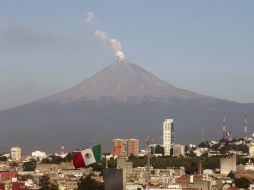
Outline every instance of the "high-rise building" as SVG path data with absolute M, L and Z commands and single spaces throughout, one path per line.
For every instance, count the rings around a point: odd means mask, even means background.
M 113 149 L 112 153 L 114 157 L 125 156 L 127 156 L 127 140 L 123 139 L 113 139 Z
M 21 148 L 19 147 L 12 147 L 11 150 L 11 159 L 14 160 L 20 160 L 21 158 Z
M 127 145 L 128 147 L 127 152 L 128 156 L 132 155 L 134 156 L 138 156 L 139 150 L 139 140 L 137 139 L 128 139 Z
M 138 156 L 139 150 L 139 140 L 137 139 L 122 139 L 118 138 L 120 139 L 113 139 L 113 149 L 112 153 L 114 157 L 124 157 L 132 155 L 134 156 Z
M 180 155 L 184 156 L 185 154 L 185 146 L 180 144 L 174 144 L 173 147 L 173 155 L 176 156 L 182 156 Z
M 170 151 L 174 143 L 174 123 L 173 119 L 165 119 L 165 121 L 163 123 L 163 143 L 164 151 L 164 155 L 170 155 Z

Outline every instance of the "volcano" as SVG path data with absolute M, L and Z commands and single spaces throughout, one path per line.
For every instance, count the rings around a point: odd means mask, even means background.
M 177 88 L 174 86 L 161 80 L 157 77 L 150 73 L 144 70 L 136 64 L 128 63 L 119 63 L 115 62 L 107 67 L 97 74 L 86 80 L 80 84 L 66 91 L 48 98 L 41 101 L 44 102 L 56 102 L 64 104 L 73 102 L 81 100 L 98 100 L 102 98 L 108 98 L 116 100 L 116 101 L 125 102 L 132 98 L 136 99 L 142 99 L 146 98 L 151 99 L 166 99 L 173 98 L 192 99 L 201 98 L 201 96 L 195 93 Z
M 23 146 L 30 150 L 41 148 L 49 151 L 56 150 L 63 142 L 69 151 L 77 147 L 84 147 L 99 143 L 104 144 L 107 149 L 110 150 L 112 138 L 138 138 L 142 141 L 146 136 L 150 136 L 154 138 L 155 143 L 162 143 L 162 123 L 165 118 L 173 118 L 175 121 L 175 138 L 177 143 L 199 143 L 202 138 L 210 139 L 213 138 L 217 139 L 221 137 L 221 120 L 223 113 L 227 113 L 228 119 L 227 126 L 235 136 L 241 136 L 243 129 L 243 115 L 248 114 L 250 119 L 254 112 L 254 104 L 243 104 L 202 95 L 186 90 L 178 88 L 160 79 L 151 73 L 146 71 L 137 65 L 126 62 L 116 62 L 109 65 L 98 73 L 75 86 L 61 93 L 47 97 L 31 103 L 0 112 L 0 143 L 3 149 L 12 145 L 16 145 Z

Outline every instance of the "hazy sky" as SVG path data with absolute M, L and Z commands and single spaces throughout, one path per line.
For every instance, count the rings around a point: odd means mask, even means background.
M 254 102 L 254 4 L 253 0 L 238 1 L 230 0 L 218 0 L 208 1 L 198 0 L 192 1 L 138 0 L 119 1 L 81 0 L 70 1 L 66 0 L 0 0 L 0 109 L 4 109 L 30 102 L 39 98 L 54 94 L 73 86 L 100 70 L 115 60 L 113 52 L 109 46 L 100 42 L 94 35 L 95 30 L 105 31 L 110 37 L 118 39 L 122 44 L 122 48 L 128 60 L 137 64 L 167 81 L 179 87 L 187 89 L 203 94 L 241 102 Z M 89 17 L 85 17 L 90 12 Z

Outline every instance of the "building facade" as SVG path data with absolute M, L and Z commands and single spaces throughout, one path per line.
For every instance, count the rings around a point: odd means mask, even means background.
M 165 119 L 165 121 L 163 123 L 163 143 L 164 151 L 164 155 L 170 155 L 170 151 L 174 143 L 174 123 L 173 119 Z
M 139 140 L 137 139 L 128 139 L 127 145 L 128 147 L 127 152 L 128 156 L 134 155 L 132 156 L 138 156 L 139 152 Z
M 112 153 L 114 157 L 125 156 L 127 156 L 127 140 L 123 139 L 113 139 L 113 149 Z
M 180 144 L 174 144 L 173 147 L 173 155 L 176 156 L 182 156 L 180 155 L 185 156 L 185 146 Z
M 139 152 L 139 140 L 137 139 L 113 139 L 113 148 L 112 153 L 114 157 L 124 157 L 132 155 L 134 156 L 138 156 Z
M 35 151 L 33 152 L 32 153 L 32 158 L 42 160 L 42 159 L 47 157 L 46 153 L 44 152 L 39 151 Z
M 254 157 L 254 144 L 252 142 L 249 146 L 249 155 L 250 157 Z
M 21 148 L 19 147 L 12 147 L 11 150 L 11 159 L 17 161 L 17 160 L 21 160 Z
M 7 181 L 11 181 L 12 178 L 17 176 L 17 173 L 19 172 L 15 171 L 0 171 L 0 183 Z
M 220 158 L 220 173 L 224 175 L 228 175 L 231 171 L 234 172 L 236 171 L 236 155 L 232 155 L 234 156 L 230 156 L 225 158 Z

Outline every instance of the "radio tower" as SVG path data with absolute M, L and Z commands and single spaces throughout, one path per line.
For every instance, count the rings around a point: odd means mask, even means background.
M 226 115 L 224 112 L 223 116 L 222 127 L 222 134 L 223 132 L 222 136 L 223 134 L 223 139 L 226 139 L 227 135 L 226 126 Z
M 60 147 L 60 155 L 63 156 L 64 156 L 65 152 L 64 151 L 64 147 L 63 143 Z
M 205 142 L 205 136 L 206 134 L 204 128 L 201 128 L 202 138 L 201 137 L 201 142 Z
M 247 131 L 248 133 L 247 119 L 247 115 L 245 115 L 244 120 L 244 140 L 247 141 L 248 140 Z
M 151 154 L 150 147 L 151 141 L 152 141 L 150 137 L 148 136 L 145 140 L 145 142 L 147 146 L 147 161 L 146 165 L 147 179 L 146 190 L 149 190 L 150 188 L 149 189 L 150 185 L 150 164 Z

